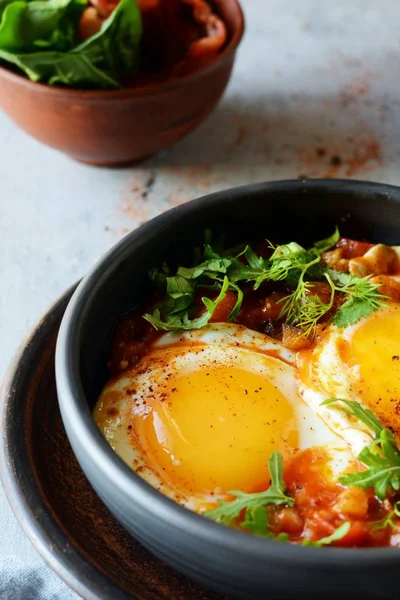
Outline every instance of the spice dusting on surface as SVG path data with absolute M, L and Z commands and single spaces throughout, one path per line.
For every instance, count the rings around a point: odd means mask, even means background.
M 313 147 L 308 147 L 300 148 L 298 154 L 298 159 L 300 171 L 305 177 L 301 178 L 314 177 L 330 178 L 341 177 L 354 177 L 364 175 L 374 171 L 382 165 L 382 152 L 380 144 L 377 139 L 371 138 L 348 143 L 340 150 L 336 146 L 331 148 L 326 148 L 324 155 Z

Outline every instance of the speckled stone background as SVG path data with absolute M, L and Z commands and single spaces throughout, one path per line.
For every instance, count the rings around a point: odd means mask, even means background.
M 175 147 L 133 168 L 118 170 L 103 170 L 78 164 L 30 139 L 0 113 L 0 269 L 1 279 L 0 312 L 1 316 L 0 371 L 4 371 L 15 349 L 27 330 L 54 299 L 86 272 L 103 253 L 129 231 L 158 213 L 212 191 L 251 182 L 301 177 L 346 177 L 399 183 L 400 127 L 400 5 L 392 0 L 335 0 L 242 0 L 247 27 L 231 83 L 219 107 L 203 125 Z M 76 597 L 59 584 L 55 576 L 49 577 L 38 556 L 21 532 L 0 489 L 0 596 L 2 600 L 65 600 Z M 13 593 L 5 584 L 16 582 Z

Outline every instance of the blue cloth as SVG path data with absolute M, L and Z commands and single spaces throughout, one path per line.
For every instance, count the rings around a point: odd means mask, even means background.
M 47 566 L 33 546 L 23 533 L 9 506 L 0 483 L 0 600 L 79 600 L 78 596 L 56 575 Z
M 78 596 L 63 583 L 40 559 L 32 561 L 28 559 L 23 559 L 13 556 L 9 556 L 6 558 L 0 558 L 0 596 L 1 600 L 77 600 Z

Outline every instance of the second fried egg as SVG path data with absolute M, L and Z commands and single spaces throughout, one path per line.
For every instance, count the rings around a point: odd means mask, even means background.
M 303 351 L 298 354 L 298 371 L 299 391 L 306 402 L 331 428 L 345 439 L 356 455 L 372 441 L 372 434 L 358 421 L 342 410 L 334 410 L 330 407 L 321 406 L 321 402 L 331 397 L 354 400 L 373 412 L 386 428 L 390 428 L 400 442 L 400 306 L 396 304 L 387 304 L 369 316 L 344 329 L 330 325 L 312 349 Z

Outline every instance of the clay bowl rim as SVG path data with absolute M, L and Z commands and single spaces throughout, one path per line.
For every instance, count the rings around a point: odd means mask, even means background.
M 93 100 L 97 100 L 101 101 L 118 99 L 122 100 L 155 95 L 184 86 L 185 84 L 202 78 L 216 69 L 224 63 L 231 55 L 235 53 L 243 37 L 245 26 L 244 13 L 239 0 L 224 0 L 224 2 L 231 3 L 237 11 L 238 20 L 236 21 L 234 30 L 226 46 L 211 63 L 193 72 L 170 81 L 162 82 L 146 86 L 142 86 L 117 90 L 84 90 L 69 88 L 53 87 L 43 83 L 32 81 L 23 75 L 13 71 L 3 66 L 0 66 L 0 79 L 4 78 L 18 85 L 24 86 L 50 96 L 60 96 L 69 97 L 72 99 Z
M 276 561 L 277 555 L 289 565 L 308 566 L 317 564 L 327 569 L 331 566 L 349 571 L 362 562 L 364 566 L 381 564 L 390 565 L 400 565 L 400 554 L 393 548 L 344 549 L 340 548 L 326 548 L 322 551 L 318 548 L 281 544 L 220 525 L 186 509 L 160 493 L 136 474 L 117 456 L 98 430 L 90 412 L 80 379 L 79 368 L 79 330 L 85 317 L 86 308 L 101 290 L 102 282 L 108 277 L 107 273 L 113 263 L 125 259 L 129 248 L 134 245 L 140 251 L 140 245 L 151 239 L 153 226 L 172 221 L 184 227 L 186 217 L 194 210 L 200 209 L 207 213 L 207 207 L 221 201 L 228 207 L 230 201 L 244 194 L 270 193 L 279 191 L 288 193 L 303 190 L 317 191 L 322 194 L 347 191 L 359 195 L 372 196 L 377 193 L 387 195 L 400 204 L 400 187 L 364 181 L 317 179 L 313 180 L 289 180 L 252 184 L 218 192 L 177 207 L 151 220 L 126 236 L 101 258 L 79 285 L 68 306 L 63 318 L 56 346 L 56 377 L 61 414 L 68 412 L 68 418 L 74 427 L 75 435 L 84 442 L 89 462 L 113 485 L 132 502 L 139 504 L 142 509 L 179 530 L 183 529 L 196 539 L 222 549 L 238 548 L 238 558 L 245 555 L 250 561 L 253 555 L 267 560 L 272 556 Z M 382 199 L 376 198 L 377 205 Z

